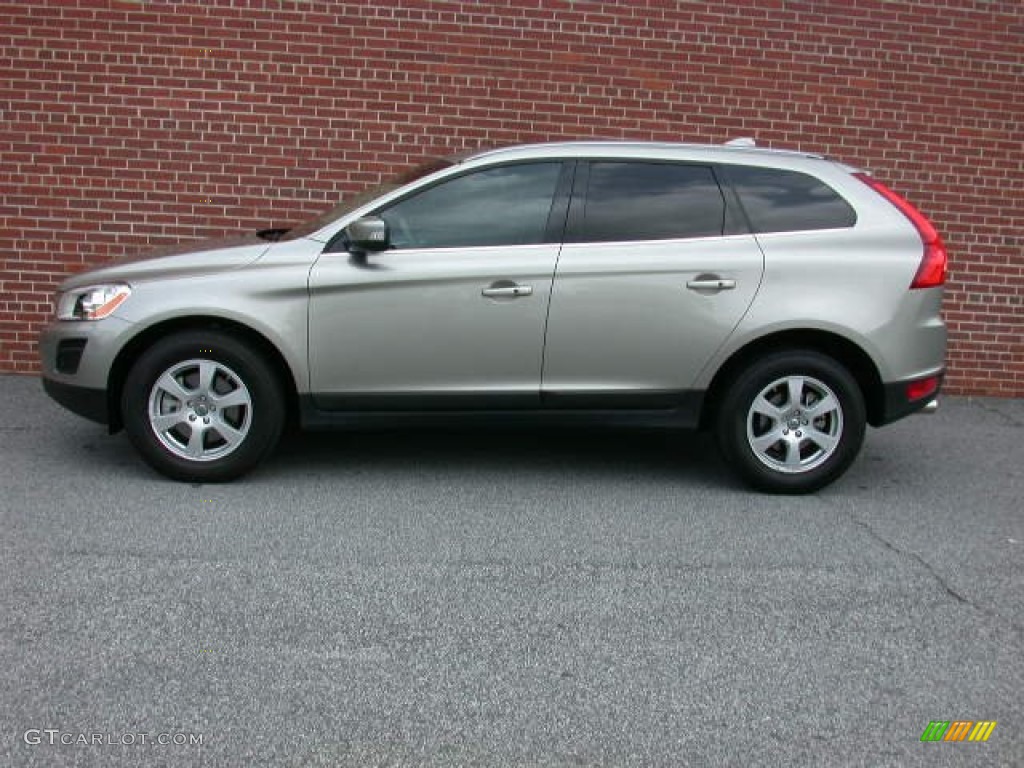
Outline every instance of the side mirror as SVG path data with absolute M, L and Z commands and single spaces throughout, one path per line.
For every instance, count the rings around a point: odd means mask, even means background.
M 388 224 L 379 217 L 371 216 L 359 219 L 349 224 L 344 230 L 345 240 L 350 252 L 359 253 L 382 251 L 390 248 L 390 238 Z

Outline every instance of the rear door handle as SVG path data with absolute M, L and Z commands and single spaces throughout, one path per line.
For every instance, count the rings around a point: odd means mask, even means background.
M 687 282 L 686 288 L 699 291 L 704 290 L 708 291 L 729 290 L 736 288 L 736 281 L 733 279 L 711 278 L 699 278 Z
M 494 286 L 486 288 L 481 291 L 482 296 L 494 298 L 507 297 L 520 297 L 533 295 L 533 287 L 528 285 L 506 285 L 504 286 Z

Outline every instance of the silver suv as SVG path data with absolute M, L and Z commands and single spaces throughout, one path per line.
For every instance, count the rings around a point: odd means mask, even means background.
M 879 426 L 934 404 L 944 371 L 946 332 L 940 313 L 947 252 L 933 226 L 909 203 L 863 172 L 818 156 L 750 147 L 604 142 L 520 146 L 437 161 L 292 230 L 268 230 L 233 240 L 189 245 L 176 253 L 74 275 L 60 286 L 55 319 L 42 333 L 40 347 L 45 388 L 61 405 L 127 434 L 147 463 L 179 481 L 225 481 L 245 473 L 272 452 L 288 420 L 309 428 L 494 421 L 519 425 L 588 423 L 713 429 L 728 463 L 750 484 L 769 491 L 809 492 L 835 480 L 855 460 L 868 424 Z

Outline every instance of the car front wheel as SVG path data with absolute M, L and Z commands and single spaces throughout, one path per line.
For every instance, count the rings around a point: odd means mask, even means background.
M 722 399 L 718 414 L 718 439 L 724 458 L 746 482 L 759 489 L 785 493 L 805 493 L 817 490 L 835 480 L 850 466 L 860 449 L 865 431 L 866 417 L 863 396 L 856 382 L 846 368 L 831 358 L 813 351 L 777 352 L 754 363 L 736 377 Z
M 275 373 L 260 355 L 243 342 L 219 331 L 195 331 L 176 334 L 157 342 L 139 358 L 126 379 L 122 400 L 124 426 L 134 446 L 152 467 L 171 478 L 184 481 L 213 482 L 231 480 L 251 470 L 272 451 L 278 441 L 284 424 L 284 400 Z

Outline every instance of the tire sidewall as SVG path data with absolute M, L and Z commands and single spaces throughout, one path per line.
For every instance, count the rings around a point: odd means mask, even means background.
M 126 378 L 121 405 L 125 429 L 132 443 L 149 465 L 172 479 L 196 482 L 215 482 L 231 480 L 252 469 L 270 453 L 276 445 L 283 427 L 284 411 L 281 388 L 272 370 L 261 356 L 244 343 L 222 332 L 193 331 L 176 334 L 158 342 L 140 356 Z M 150 425 L 148 415 L 150 393 L 158 377 L 177 363 L 191 359 L 205 359 L 228 366 L 244 383 L 252 400 L 251 422 L 248 433 L 240 445 L 228 455 L 208 461 L 190 461 L 173 454 L 160 442 Z
M 793 351 L 776 353 L 752 364 L 738 376 L 723 398 L 719 412 L 717 429 L 720 446 L 726 460 L 746 482 L 758 489 L 778 493 L 809 493 L 824 487 L 843 474 L 859 453 L 866 427 L 866 414 L 863 396 L 858 385 L 846 368 L 831 358 L 816 352 Z M 842 409 L 843 429 L 839 444 L 834 453 L 820 465 L 805 472 L 790 474 L 771 469 L 760 460 L 749 444 L 747 437 L 747 416 L 754 399 L 773 381 L 792 375 L 805 375 L 819 380 L 830 388 L 838 400 Z

